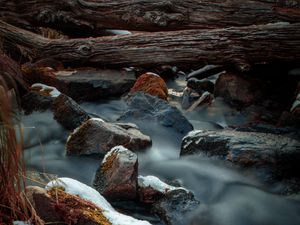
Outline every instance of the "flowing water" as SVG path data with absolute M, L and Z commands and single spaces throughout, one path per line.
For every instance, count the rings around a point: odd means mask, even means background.
M 192 156 L 179 158 L 181 140 L 183 136 L 167 128 L 152 124 L 147 124 L 146 120 L 143 124 L 138 124 L 143 132 L 151 136 L 153 143 L 152 147 L 138 154 L 139 160 L 139 173 L 143 175 L 155 175 L 164 180 L 176 180 L 189 189 L 193 191 L 197 199 L 201 200 L 201 206 L 194 211 L 195 217 L 194 224 L 209 225 L 241 225 L 252 225 L 256 224 L 273 225 L 300 225 L 300 202 L 298 196 L 290 197 L 280 196 L 273 193 L 274 188 L 267 187 L 256 180 L 253 175 L 227 165 L 217 160 L 198 156 Z M 28 116 L 23 116 L 22 121 L 24 127 L 25 155 L 28 169 L 57 175 L 61 177 L 70 177 L 91 185 L 95 173 L 101 162 L 101 158 L 85 157 L 71 157 L 65 155 L 65 143 L 69 133 L 54 120 L 51 112 L 46 111 L 42 113 L 35 113 Z M 231 124 L 242 124 L 248 119 L 226 106 L 222 101 L 217 99 L 211 107 L 203 107 L 185 115 L 193 125 L 195 129 L 212 130 L 221 129 Z M 115 121 L 126 109 L 126 104 L 120 99 L 112 99 L 91 103 L 84 103 L 80 105 L 92 115 L 100 117 L 108 121 Z M 157 218 L 146 212 L 140 206 L 132 205 L 130 210 L 133 216 L 150 220 L 154 224 L 163 224 Z M 168 85 L 173 88 L 181 84 L 179 80 Z

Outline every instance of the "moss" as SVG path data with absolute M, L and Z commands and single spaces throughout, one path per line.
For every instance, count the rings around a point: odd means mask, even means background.
M 146 73 L 139 77 L 136 82 L 131 91 L 132 92 L 142 91 L 151 95 L 156 96 L 162 99 L 167 100 L 168 94 L 168 90 L 166 85 L 164 81 L 161 77 L 155 75 L 149 74 Z
M 55 202 L 54 206 L 56 210 L 61 216 L 67 224 L 77 224 L 80 219 L 81 222 L 88 221 L 93 221 L 99 224 L 104 225 L 112 225 L 110 221 L 103 215 L 103 210 L 95 205 L 95 204 L 89 201 L 83 199 L 77 196 L 69 194 L 65 192 L 59 188 L 54 188 L 50 190 L 49 189 L 48 193 Z
M 118 154 L 117 152 L 112 152 L 106 159 L 105 163 L 102 164 L 101 169 L 102 172 L 106 172 L 108 170 L 112 168 L 112 165 L 116 158 Z

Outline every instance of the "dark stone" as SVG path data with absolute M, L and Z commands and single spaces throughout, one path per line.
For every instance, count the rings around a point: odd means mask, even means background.
M 125 148 L 121 146 L 117 146 L 110 151 L 105 156 L 101 165 L 97 171 L 93 184 L 96 190 L 98 191 L 107 198 L 113 200 L 118 200 L 135 199 L 137 194 L 137 189 L 138 159 L 136 154 Z
M 214 156 L 228 161 L 234 164 L 245 167 L 263 169 L 270 171 L 272 177 L 279 179 L 287 178 L 300 175 L 299 171 L 300 149 L 300 141 L 285 136 L 272 134 L 252 132 L 244 132 L 228 130 L 223 130 L 221 131 L 195 131 L 186 136 L 183 140 L 181 148 L 181 155 L 199 154 L 203 154 L 207 156 Z
M 170 105 L 165 101 L 156 97 L 144 93 L 138 92 L 128 96 L 126 102 L 128 106 L 128 110 L 119 118 L 120 121 L 129 122 L 144 121 L 146 126 L 149 123 L 157 123 L 163 126 L 172 128 L 176 131 L 180 133 L 185 134 L 193 129 L 193 127 L 177 108 Z
M 21 100 L 21 105 L 25 113 L 26 114 L 30 114 L 35 111 L 39 111 L 41 112 L 51 109 L 54 98 L 50 96 L 45 96 L 40 94 L 36 92 L 29 92 L 29 93 L 23 96 Z
M 200 202 L 196 200 L 193 194 L 193 193 L 182 190 L 178 189 L 180 190 L 176 190 L 168 192 L 163 199 L 153 205 L 153 209 L 164 221 L 167 225 L 186 225 L 186 217 L 189 213 L 193 211 L 199 206 Z
M 211 80 L 207 79 L 204 79 L 200 80 L 196 78 L 192 78 L 187 81 L 187 87 L 188 87 L 194 90 L 199 93 L 203 93 L 203 92 L 207 91 L 211 93 L 215 92 L 214 91 L 214 84 Z
M 123 123 L 121 126 L 111 123 L 104 122 L 103 120 L 95 118 L 91 118 L 85 122 L 79 127 L 70 135 L 66 144 L 66 150 L 68 155 L 83 155 L 98 154 L 102 155 L 108 152 L 112 148 L 116 146 L 121 145 L 134 151 L 143 150 L 151 145 L 151 141 L 150 137 L 143 134 L 137 128 L 130 124 L 126 127 Z
M 263 95 L 261 90 L 263 89 L 261 83 L 258 81 L 247 77 L 241 76 L 231 73 L 225 73 L 220 75 L 216 82 L 214 92 L 215 97 L 222 97 L 228 103 L 234 106 L 239 107 L 243 107 L 251 105 L 258 102 L 262 101 L 262 97 Z
M 59 71 L 55 73 L 56 77 L 55 86 L 62 92 L 76 100 L 95 100 L 100 99 L 104 97 L 111 96 L 116 96 L 121 95 L 129 90 L 134 84 L 136 80 L 135 73 L 131 71 L 121 70 L 105 70 L 90 68 L 83 68 L 72 71 Z
M 59 123 L 63 125 L 63 127 L 69 130 L 72 130 L 78 127 L 84 122 L 91 118 L 74 100 L 67 96 L 63 94 L 61 94 L 53 101 L 52 105 L 52 109 L 54 114 L 54 119 L 58 121 Z

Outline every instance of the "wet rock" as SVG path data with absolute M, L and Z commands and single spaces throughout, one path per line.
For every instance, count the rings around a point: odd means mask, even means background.
M 156 96 L 162 99 L 167 100 L 168 94 L 168 90 L 166 84 L 162 78 L 158 75 L 157 74 L 148 72 L 144 74 L 139 77 L 134 85 L 131 89 L 130 92 L 133 93 L 138 92 L 142 92 L 146 93 L 150 95 Z
M 194 77 L 198 79 L 203 79 L 216 74 L 221 72 L 225 70 L 225 68 L 223 66 L 219 65 L 207 65 L 202 68 L 198 70 L 194 71 L 191 73 L 187 75 L 187 79 L 194 78 Z
M 109 199 L 116 200 L 135 199 L 137 192 L 137 186 L 138 162 L 137 155 L 129 150 L 121 146 L 117 146 L 107 153 L 104 158 L 101 165 L 97 171 L 93 184 L 96 190 Z
M 83 123 L 81 126 L 74 130 L 74 131 L 69 137 L 67 141 L 66 147 L 66 151 L 68 155 L 80 155 L 99 154 L 103 154 L 107 153 L 110 149 L 116 146 L 121 145 L 134 151 L 143 150 L 151 145 L 151 141 L 150 137 L 143 134 L 135 127 L 129 124 L 126 129 L 123 123 L 122 127 L 116 124 L 104 122 L 102 119 L 92 118 Z
M 211 80 L 207 79 L 204 79 L 200 80 L 196 78 L 192 78 L 187 81 L 187 87 L 188 87 L 194 90 L 199 93 L 202 93 L 206 91 L 212 93 L 214 92 L 214 84 Z
M 291 127 L 300 127 L 300 117 L 298 117 L 292 113 L 291 112 L 283 111 L 278 121 L 277 126 L 282 127 L 290 126 Z
M 55 99 L 52 104 L 52 108 L 54 116 L 54 119 L 58 121 L 61 124 L 67 129 L 69 130 L 73 130 L 79 126 L 84 122 L 91 118 L 74 100 L 67 96 L 63 94 L 62 94 L 56 98 Z
M 239 166 L 255 168 L 268 170 L 272 176 L 280 179 L 293 176 L 299 176 L 300 145 L 300 141 L 285 136 L 272 134 L 252 132 L 243 132 L 228 130 L 221 131 L 198 131 L 190 132 L 183 140 L 181 150 L 181 155 L 200 154 L 208 156 L 214 156 L 228 161 Z
M 154 176 L 138 176 L 138 194 L 140 202 L 142 202 L 146 204 L 152 204 L 159 201 L 161 199 L 168 193 L 175 190 L 184 190 L 188 192 L 187 190 L 181 187 L 176 187 L 165 183 L 158 178 Z
M 262 89 L 261 85 L 258 81 L 231 73 L 225 73 L 220 75 L 216 82 L 214 92 L 215 97 L 223 97 L 226 102 L 234 106 L 241 107 L 248 106 L 258 102 L 262 100 Z
M 121 95 L 131 89 L 136 79 L 134 71 L 120 70 L 107 70 L 91 68 L 64 69 L 54 63 L 53 62 L 53 67 L 47 67 L 43 64 L 37 64 L 23 65 L 23 70 L 30 83 L 41 82 L 51 86 L 55 86 L 58 90 L 76 100 L 95 100 L 100 99 L 103 97 Z
M 52 104 L 54 100 L 54 98 L 50 96 L 45 96 L 40 94 L 36 92 L 29 92 L 21 98 L 21 103 L 22 109 L 23 109 L 25 114 L 30 114 L 35 111 L 39 111 L 41 112 L 51 109 Z
M 166 193 L 165 197 L 158 202 L 154 204 L 153 209 L 164 221 L 167 225 L 185 225 L 186 223 L 186 217 L 189 213 L 193 211 L 199 206 L 200 202 L 196 200 L 193 194 L 193 193 L 178 189 Z
M 163 126 L 172 128 L 176 131 L 184 134 L 194 129 L 193 127 L 177 108 L 171 106 L 165 101 L 158 98 L 141 92 L 137 92 L 128 96 L 126 102 L 128 106 L 128 110 L 119 118 L 119 121 L 130 122 L 144 121 L 146 123 L 157 123 Z
M 55 73 L 56 77 L 57 86 L 59 90 L 76 100 L 94 100 L 101 99 L 102 97 L 122 95 L 124 93 L 130 90 L 136 80 L 135 73 L 131 71 L 121 70 L 105 70 L 90 68 L 81 68 L 71 71 L 59 71 Z

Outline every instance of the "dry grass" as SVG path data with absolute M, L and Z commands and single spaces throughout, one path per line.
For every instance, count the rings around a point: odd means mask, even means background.
M 30 203 L 26 198 L 24 192 L 25 182 L 23 176 L 25 176 L 25 165 L 23 157 L 23 152 L 22 145 L 17 140 L 15 123 L 16 119 L 16 110 L 13 109 L 12 101 L 15 97 L 12 95 L 7 86 L 7 82 L 2 78 L 11 75 L 6 72 L 8 71 L 3 70 L 0 73 L 0 197 L 1 201 L 0 208 L 0 224 L 10 224 L 15 220 L 29 221 L 33 224 L 43 224 L 43 223 L 36 214 Z

